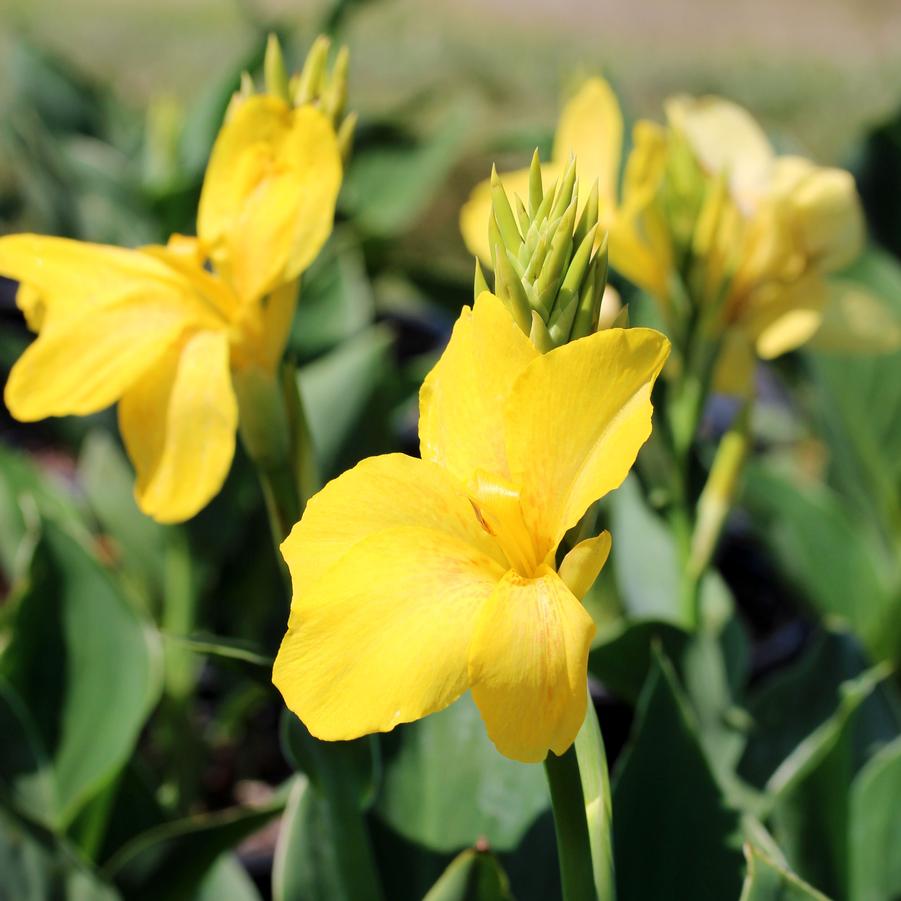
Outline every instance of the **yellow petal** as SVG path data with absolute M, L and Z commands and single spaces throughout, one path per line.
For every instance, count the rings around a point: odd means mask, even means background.
M 296 596 L 310 587 L 333 565 L 359 542 L 379 531 L 402 526 L 416 526 L 447 535 L 472 545 L 482 553 L 503 563 L 505 559 L 480 522 L 462 487 L 445 471 L 432 463 L 400 454 L 389 454 L 366 459 L 330 482 L 309 501 L 302 518 L 281 546 L 282 553 L 290 569 Z
M 39 298 L 43 311 L 35 325 L 59 325 L 65 319 L 81 316 L 111 304 L 146 302 L 183 306 L 186 315 L 214 323 L 218 318 L 215 310 L 208 308 L 183 275 L 154 255 L 141 251 L 31 234 L 19 234 L 0 238 L 0 274 L 16 280 L 28 286 L 19 299 L 27 315 L 33 312 L 34 298 Z
M 715 96 L 696 98 L 682 96 L 673 98 L 666 103 L 666 112 L 671 125 L 681 131 L 689 141 L 702 166 L 710 173 L 726 173 L 733 195 L 746 212 L 752 210 L 756 200 L 766 188 L 774 155 L 765 133 L 747 110 L 734 103 Z
M 459 225 L 462 236 L 469 252 L 480 259 L 486 265 L 490 265 L 492 256 L 489 241 L 489 220 L 491 212 L 491 188 L 490 179 L 485 179 L 474 188 L 460 212 Z M 524 202 L 528 203 L 529 191 L 529 169 L 525 168 L 500 175 L 501 182 L 512 202 L 514 195 L 518 195 Z M 541 165 L 542 181 L 545 188 L 549 188 L 562 172 L 563 167 L 553 162 Z
M 584 720 L 586 707 L 587 653 L 596 628 L 591 618 L 556 573 L 544 566 L 537 578 L 525 579 L 509 571 L 481 610 L 469 658 L 469 669 L 473 697 L 482 715 L 490 738 L 502 754 L 523 762 L 539 762 L 545 758 L 549 749 L 560 756 L 572 744 Z
M 468 483 L 480 469 L 502 475 L 508 473 L 503 428 L 503 412 L 506 399 L 517 376 L 539 353 L 519 328 L 500 300 L 485 291 L 477 300 L 472 311 L 465 307 L 454 328 L 450 342 L 436 365 L 425 380 L 420 393 L 420 411 L 419 432 L 422 458 L 443 465 L 463 483 Z
M 137 471 L 135 494 L 138 505 L 147 514 L 162 522 L 178 522 L 188 519 L 205 506 L 220 489 L 228 473 L 234 453 L 237 418 L 237 404 L 230 380 L 228 339 L 226 333 L 205 331 L 196 333 L 169 349 L 123 396 L 119 406 L 119 423 L 125 445 Z
M 554 350 L 533 360 L 517 380 L 505 408 L 508 459 L 513 482 L 520 486 L 523 508 L 534 532 L 555 546 L 565 532 L 579 520 L 590 504 L 621 484 L 651 430 L 651 389 L 669 353 L 670 343 L 662 334 L 650 329 L 608 329 Z
M 580 600 L 587 594 L 607 560 L 611 547 L 611 535 L 607 530 L 597 536 L 581 541 L 566 554 L 559 568 L 559 575 L 576 598 Z
M 741 318 L 741 324 L 754 341 L 758 355 L 764 359 L 771 359 L 795 349 L 808 341 L 817 332 L 823 317 L 823 310 L 828 300 L 827 286 L 821 275 L 815 271 L 811 271 L 789 285 L 769 283 L 756 290 L 749 299 L 747 309 Z
M 22 421 L 35 421 L 49 416 L 86 415 L 108 407 L 162 357 L 190 323 L 183 310 L 172 304 L 122 302 L 104 307 L 77 318 L 68 317 L 57 323 L 52 319 L 12 368 L 5 390 L 5 402 L 13 416 Z
M 380 531 L 359 542 L 313 584 L 294 596 L 290 625 L 274 663 L 273 679 L 288 706 L 317 737 L 326 740 L 345 740 L 376 731 L 388 731 L 401 722 L 409 722 L 446 707 L 469 687 L 467 660 L 478 611 L 490 595 L 502 574 L 499 565 L 470 545 L 444 532 L 402 525 Z
M 586 80 L 579 90 L 566 104 L 559 119 L 554 141 L 553 160 L 562 166 L 566 165 L 571 154 L 575 155 L 582 199 L 583 200 L 597 178 L 599 185 L 600 207 L 615 206 L 623 137 L 623 119 L 617 99 L 608 82 L 598 77 L 593 77 Z
M 256 300 L 282 282 L 293 280 L 309 266 L 331 232 L 342 172 L 339 149 L 331 124 L 321 112 L 309 105 L 293 109 L 285 102 L 267 94 L 246 99 L 225 123 L 214 145 L 202 192 L 198 215 L 198 233 L 218 269 L 229 278 L 238 294 L 245 300 Z

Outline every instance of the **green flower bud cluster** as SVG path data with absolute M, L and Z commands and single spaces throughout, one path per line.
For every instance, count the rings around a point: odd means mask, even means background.
M 349 53 L 343 45 L 337 52 L 333 64 L 329 68 L 330 39 L 320 35 L 311 46 L 301 71 L 289 76 L 286 69 L 279 39 L 271 33 L 267 42 L 263 67 L 265 92 L 283 99 L 294 107 L 312 104 L 321 110 L 330 120 L 336 132 L 342 157 L 346 162 L 350 155 L 357 118 L 356 112 L 346 112 Z M 256 93 L 253 79 L 245 71 L 236 101 Z
M 536 149 L 531 163 L 527 201 L 514 194 L 512 205 L 495 169 L 491 178 L 492 211 L 489 221 L 489 237 L 494 275 L 494 294 L 504 302 L 520 327 L 543 352 L 597 331 L 608 266 L 606 233 L 599 241 L 598 210 L 598 183 L 594 184 L 582 211 L 578 216 L 578 184 L 575 159 L 571 159 L 562 176 L 544 191 L 540 158 Z M 490 289 L 477 259 L 474 290 L 476 295 Z

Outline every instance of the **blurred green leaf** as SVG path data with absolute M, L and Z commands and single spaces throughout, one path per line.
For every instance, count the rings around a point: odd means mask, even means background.
M 12 640 L 0 659 L 0 672 L 19 694 L 35 719 L 36 730 L 52 763 L 56 805 L 52 822 L 60 826 L 70 822 L 82 804 L 122 767 L 132 751 L 142 725 L 160 695 L 161 684 L 159 637 L 132 611 L 114 580 L 78 542 L 48 520 L 32 561 L 31 580 L 19 603 Z
M 637 706 L 635 733 L 616 771 L 613 792 L 614 844 L 618 901 L 644 901 L 652 897 L 691 901 L 737 897 L 741 880 L 741 863 L 738 814 L 729 808 L 702 751 L 695 723 L 678 686 L 671 664 L 658 652 Z
M 377 736 L 367 736 L 353 741 L 325 742 L 315 738 L 295 715 L 285 710 L 282 717 L 282 745 L 287 759 L 309 779 L 295 783 L 290 796 L 286 830 L 280 841 L 277 885 L 283 899 L 300 897 L 330 901 L 377 901 L 382 898 L 369 834 L 363 812 L 373 802 L 380 778 L 380 756 Z
M 454 859 L 439 879 L 424 897 L 422 901 L 512 901 L 508 880 L 499 863 L 492 854 L 473 849 L 466 849 Z
M 343 193 L 344 206 L 363 230 L 380 237 L 389 237 L 408 230 L 425 211 L 438 190 L 444 183 L 451 168 L 458 159 L 474 113 L 465 99 L 459 99 L 441 117 L 442 124 L 430 136 L 417 140 L 406 136 L 399 130 L 390 134 L 390 140 L 375 142 L 361 132 L 345 182 Z
M 884 558 L 878 554 L 878 538 L 862 523 L 851 517 L 838 496 L 825 487 L 803 489 L 787 478 L 759 464 L 751 464 L 746 472 L 745 503 L 757 520 L 761 536 L 776 556 L 787 574 L 821 615 L 843 621 L 858 635 L 876 659 L 901 656 L 901 605 L 893 593 L 890 576 Z
M 335 457 L 354 432 L 354 428 L 365 409 L 379 380 L 383 378 L 389 355 L 392 334 L 384 327 L 374 326 L 346 342 L 331 353 L 302 368 L 299 375 L 300 387 L 322 473 L 332 473 Z
M 453 852 L 472 846 L 481 838 L 486 839 L 493 850 L 502 851 L 514 849 L 535 819 L 550 803 L 542 767 L 513 762 L 499 754 L 489 740 L 477 709 L 468 695 L 441 712 L 397 729 L 398 746 L 394 754 L 386 757 L 383 785 L 376 807 L 378 815 L 399 834 L 434 851 Z
M 830 895 L 843 898 L 848 896 L 849 878 L 848 832 L 850 803 L 849 794 L 855 766 L 853 726 L 855 714 L 885 674 L 884 668 L 875 668 L 842 685 L 840 707 L 830 718 L 802 741 L 771 776 L 766 787 L 773 799 L 772 816 L 775 837 L 792 868 L 802 877 Z
M 631 475 L 610 497 L 611 531 L 615 538 L 612 560 L 621 596 L 629 617 L 638 620 L 658 620 L 680 626 L 678 556 L 673 537 L 666 525 L 645 503 L 637 476 Z
M 745 843 L 744 852 L 747 863 L 747 873 L 742 890 L 740 901 L 829 901 L 825 896 L 804 882 L 787 868 L 768 857 L 764 852 L 750 844 Z
M 211 868 L 197 890 L 196 901 L 260 901 L 261 896 L 251 879 L 234 854 L 227 853 L 222 855 Z
M 233 808 L 172 821 L 139 834 L 118 851 L 103 867 L 104 874 L 113 881 L 129 901 L 155 901 L 159 896 L 160 886 L 165 886 L 167 901 L 188 901 L 194 899 L 221 855 L 264 826 L 285 808 L 285 791 L 276 793 L 266 804 L 251 808 Z
M 86 867 L 66 843 L 42 827 L 0 807 L 0 898 L 4 901 L 48 901 L 53 898 L 68 901 L 117 901 L 119 894 Z
M 817 636 L 806 651 L 796 662 L 774 673 L 751 692 L 746 702 L 752 725 L 739 769 L 740 776 L 761 790 L 779 766 L 800 744 L 833 716 L 841 701 L 841 685 L 865 673 L 869 664 L 857 641 L 846 632 L 826 632 Z M 901 704 L 892 684 L 887 682 L 876 687 L 869 697 L 864 700 L 854 722 L 855 758 L 858 766 L 879 747 L 892 739 L 901 729 Z
M 848 896 L 851 901 L 884 901 L 901 897 L 901 737 L 876 754 L 857 775 L 851 787 L 849 835 L 850 869 L 850 886 Z

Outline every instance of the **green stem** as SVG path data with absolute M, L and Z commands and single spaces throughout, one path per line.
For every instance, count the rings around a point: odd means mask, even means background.
M 595 884 L 583 789 L 575 745 L 573 745 L 561 756 L 549 753 L 544 763 L 551 795 L 561 876 L 562 893 L 564 901 L 598 901 Z

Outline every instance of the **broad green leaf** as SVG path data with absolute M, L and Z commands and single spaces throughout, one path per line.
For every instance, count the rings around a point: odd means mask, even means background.
M 616 772 L 613 793 L 614 846 L 618 901 L 644 901 L 651 898 L 691 901 L 737 897 L 741 882 L 741 863 L 738 813 L 728 807 L 705 757 L 695 723 L 678 686 L 671 664 L 659 652 L 637 706 L 635 732 Z
M 850 901 L 883 901 L 901 896 L 901 737 L 876 754 L 857 775 L 851 787 L 849 835 L 850 869 L 850 889 L 848 895 Z
M 166 886 L 166 901 L 188 901 L 197 897 L 197 893 L 222 855 L 248 836 L 262 828 L 285 808 L 284 791 L 276 793 L 266 804 L 252 808 L 234 808 L 192 816 L 160 825 L 138 835 L 121 848 L 103 867 L 103 872 L 130 901 L 155 901 L 159 896 L 159 886 Z
M 222 855 L 210 869 L 198 889 L 195 897 L 197 901 L 260 901 L 261 896 L 247 872 L 242 866 L 234 854 L 228 853 Z
M 467 849 L 454 859 L 439 879 L 424 897 L 422 901 L 512 901 L 508 880 L 499 863 L 493 855 L 476 849 Z
M 828 901 L 827 897 L 807 884 L 783 865 L 773 860 L 761 850 L 746 842 L 744 852 L 747 863 L 747 872 L 739 901 Z
M 338 229 L 303 279 L 298 306 L 288 346 L 303 357 L 329 350 L 360 333 L 374 322 L 375 306 L 361 251 L 351 231 Z
M 116 558 L 118 566 L 133 579 L 145 600 L 156 599 L 163 592 L 164 554 L 167 527 L 162 526 L 141 512 L 134 500 L 135 473 L 118 444 L 106 431 L 94 430 L 88 434 L 82 446 L 78 466 L 78 474 L 89 505 L 110 545 L 110 553 Z
M 681 616 L 678 605 L 679 593 L 679 573 L 678 556 L 673 537 L 665 524 L 646 504 L 637 478 L 633 474 L 610 496 L 611 532 L 615 536 L 612 560 L 620 591 L 629 617 L 635 619 L 652 619 L 681 625 Z
M 839 498 L 824 487 L 802 489 L 786 478 L 758 465 L 751 465 L 747 472 L 745 501 L 760 525 L 760 532 L 793 582 L 799 587 L 810 604 L 823 616 L 843 621 L 858 635 L 876 659 L 901 655 L 901 606 L 894 595 L 886 562 L 877 552 L 877 538 L 865 525 L 854 520 L 843 507 Z
M 400 835 L 437 852 L 454 852 L 473 845 L 483 837 L 495 851 L 507 851 L 516 847 L 537 816 L 548 807 L 549 796 L 541 766 L 515 763 L 499 754 L 488 739 L 477 709 L 468 695 L 443 711 L 396 729 L 396 747 L 392 753 L 386 752 L 383 783 L 376 807 L 377 814 Z
M 437 191 L 444 183 L 448 173 L 459 157 L 467 130 L 472 120 L 472 111 L 467 103 L 461 99 L 443 113 L 440 127 L 432 134 L 419 140 L 413 139 L 398 130 L 389 134 L 390 140 L 378 144 L 361 134 L 344 183 L 343 204 L 364 231 L 380 237 L 389 237 L 409 229 L 424 212 Z
M 0 659 L 0 671 L 18 693 L 35 719 L 35 727 L 52 766 L 56 803 L 52 822 L 58 826 L 70 822 L 82 804 L 122 767 L 131 753 L 145 719 L 158 699 L 161 687 L 159 636 L 130 608 L 116 582 L 80 544 L 47 519 L 32 564 L 30 584 L 19 603 L 12 640 Z
M 390 332 L 376 325 L 343 344 L 331 353 L 302 368 L 299 375 L 299 383 L 321 471 L 327 473 L 333 471 L 335 458 L 354 433 L 354 429 L 371 398 L 376 385 L 385 372 L 391 340 Z
M 816 636 L 799 659 L 761 682 L 748 697 L 747 708 L 752 722 L 747 744 L 739 765 L 739 775 L 761 790 L 776 770 L 806 738 L 830 719 L 840 705 L 841 685 L 865 672 L 869 664 L 857 641 L 847 633 L 827 632 Z M 891 740 L 901 729 L 901 704 L 892 684 L 887 682 L 877 687 L 863 703 L 854 721 L 855 767 L 859 766 L 877 747 Z
M 830 895 L 847 898 L 849 881 L 848 833 L 851 783 L 854 773 L 854 750 L 853 721 L 859 708 L 885 674 L 883 668 L 874 668 L 842 686 L 839 708 L 830 718 L 800 743 L 768 780 L 766 788 L 773 801 L 771 814 L 775 838 L 793 869 L 802 877 Z
M 282 745 L 286 758 L 308 778 L 296 781 L 292 789 L 286 820 L 286 830 L 280 841 L 278 875 L 276 882 L 282 898 L 307 897 L 324 901 L 378 901 L 383 897 L 364 811 L 372 803 L 379 784 L 380 764 L 378 737 L 370 736 L 344 742 L 324 742 L 312 736 L 296 716 L 285 710 L 281 721 Z
M 42 827 L 14 814 L 0 806 L 0 897 L 5 901 L 43 901 L 47 899 L 64 899 L 68 901 L 117 901 L 119 894 L 85 865 L 64 841 Z

